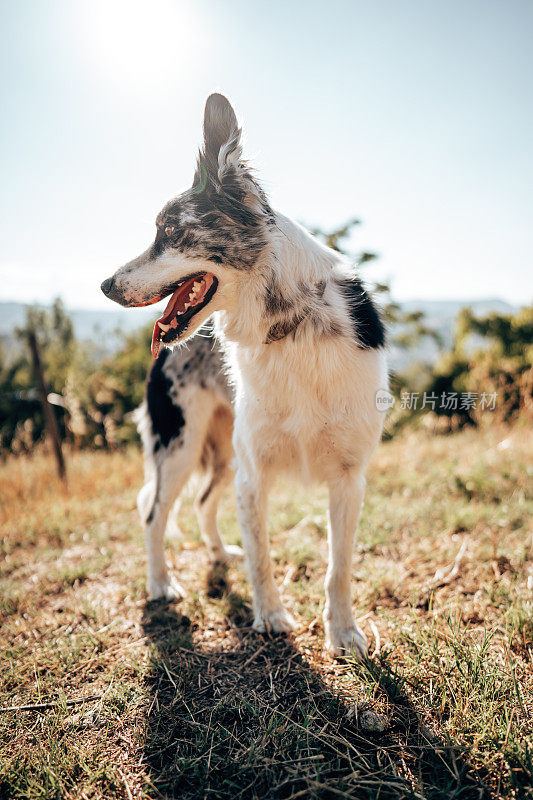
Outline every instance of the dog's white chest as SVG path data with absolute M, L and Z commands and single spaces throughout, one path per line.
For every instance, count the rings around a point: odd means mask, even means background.
M 363 452 L 368 450 L 369 439 L 380 433 L 381 424 L 374 400 L 377 389 L 387 384 L 384 357 L 375 352 L 362 352 L 350 360 L 344 359 L 345 370 L 338 368 L 343 356 L 335 352 L 303 353 L 294 347 L 270 349 L 260 357 L 240 359 L 236 365 L 238 390 L 236 427 L 238 436 L 256 460 L 276 471 L 290 471 L 304 479 L 324 480 L 336 470 L 352 466 Z

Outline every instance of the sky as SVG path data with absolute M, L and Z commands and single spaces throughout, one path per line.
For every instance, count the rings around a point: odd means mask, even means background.
M 246 153 L 268 193 L 274 208 L 306 224 L 332 228 L 355 216 L 362 221 L 350 243 L 354 251 L 367 250 L 380 255 L 364 272 L 368 281 L 387 279 L 396 299 L 475 299 L 498 297 L 518 305 L 533 301 L 533 107 L 533 0 L 328 0 L 271 0 L 267 3 L 231 0 L 1 0 L 0 15 L 0 300 L 47 301 L 60 294 L 70 308 L 112 308 L 99 289 L 100 282 L 151 244 L 157 212 L 166 201 L 191 185 L 206 96 L 215 89 L 229 96 L 244 127 Z

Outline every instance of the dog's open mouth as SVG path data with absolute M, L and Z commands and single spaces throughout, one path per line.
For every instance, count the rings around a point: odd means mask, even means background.
M 154 360 L 158 356 L 162 342 L 168 344 L 176 340 L 186 329 L 192 317 L 208 304 L 216 291 L 218 284 L 217 278 L 212 273 L 199 273 L 189 278 L 186 278 L 178 284 L 170 298 L 163 314 L 155 323 L 153 332 L 151 350 Z

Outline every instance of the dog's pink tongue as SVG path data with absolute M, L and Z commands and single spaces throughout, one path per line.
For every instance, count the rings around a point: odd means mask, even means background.
M 201 281 L 202 285 L 196 295 L 195 304 L 199 304 L 213 281 L 212 275 L 204 275 L 200 277 L 195 276 L 182 283 L 171 296 L 163 314 L 156 322 L 154 326 L 152 338 L 151 350 L 153 358 L 156 359 L 159 353 L 161 346 L 161 336 L 163 331 L 159 323 L 173 327 L 177 327 L 177 314 L 185 312 L 185 304 L 190 302 L 189 294 L 197 281 Z
M 160 338 L 163 331 L 159 326 L 159 323 L 169 324 L 174 316 L 177 308 L 179 304 L 180 296 L 183 292 L 184 287 L 188 284 L 178 286 L 178 289 L 171 295 L 164 312 L 162 316 L 155 322 L 153 331 L 151 349 L 153 358 L 156 359 L 159 353 L 161 346 Z
M 160 340 L 161 330 L 158 326 L 156 321 L 154 326 L 152 338 L 151 348 L 151 352 L 154 359 L 157 359 L 160 350 L 161 344 Z

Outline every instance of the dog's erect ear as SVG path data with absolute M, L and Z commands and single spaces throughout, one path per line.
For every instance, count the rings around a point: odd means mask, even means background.
M 242 159 L 241 133 L 234 110 L 228 100 L 222 95 L 216 93 L 209 96 L 206 103 L 204 118 L 204 145 L 200 152 L 193 182 L 193 192 L 200 194 L 205 192 L 214 205 L 223 205 L 225 215 L 244 225 L 258 224 L 266 206 L 266 199 L 259 186 L 252 177 L 246 163 Z
M 241 133 L 234 110 L 229 102 L 223 95 L 215 93 L 209 96 L 206 103 L 204 117 L 204 153 L 207 163 L 207 167 L 211 177 L 217 177 L 220 181 L 228 168 L 237 166 L 242 155 L 240 140 Z

